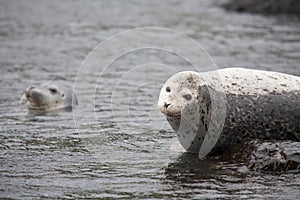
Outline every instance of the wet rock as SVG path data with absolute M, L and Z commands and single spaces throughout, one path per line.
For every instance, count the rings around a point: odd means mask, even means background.
M 249 169 L 254 171 L 282 173 L 283 172 L 291 172 L 300 173 L 300 142 L 288 141 L 264 141 L 254 140 L 252 141 L 238 144 L 229 148 L 224 152 L 223 156 L 227 159 L 231 159 L 245 164 Z
M 237 11 L 242 12 L 260 13 L 263 14 L 290 14 L 299 15 L 300 17 L 300 4 L 298 0 L 247 0 L 230 0 L 228 1 L 221 6 L 225 8 L 225 9 Z
M 249 158 L 248 165 L 249 168 L 255 171 L 262 171 L 281 172 L 285 172 L 289 171 L 300 172 L 300 142 L 265 142 L 261 143 L 257 143 Z

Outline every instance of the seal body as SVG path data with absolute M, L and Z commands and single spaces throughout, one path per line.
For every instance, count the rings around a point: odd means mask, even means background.
M 161 90 L 158 105 L 161 112 L 166 115 L 168 121 L 177 134 L 179 141 L 187 151 L 199 153 L 204 148 L 205 154 L 210 153 L 219 152 L 234 144 L 247 141 L 254 139 L 271 140 L 285 140 L 300 141 L 300 78 L 296 76 L 281 73 L 247 69 L 241 68 L 228 68 L 200 73 L 190 71 L 180 72 L 172 76 L 164 85 Z
M 28 87 L 25 92 L 20 101 L 27 102 L 27 106 L 30 112 L 31 111 L 51 111 L 61 109 L 71 109 L 76 105 L 78 105 L 77 97 L 76 96 L 72 90 L 72 88 L 65 84 L 61 83 L 52 83 L 48 84 L 45 84 L 41 86 L 37 87 Z

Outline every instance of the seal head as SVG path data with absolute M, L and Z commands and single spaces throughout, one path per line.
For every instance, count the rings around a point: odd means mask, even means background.
M 21 101 L 25 101 L 27 102 L 27 106 L 29 110 L 34 110 L 49 111 L 66 108 L 71 108 L 78 104 L 78 101 L 76 96 L 70 87 L 66 85 L 62 84 L 56 84 L 50 83 L 52 84 L 45 84 L 39 87 L 28 87 L 25 92 L 21 99 Z
M 204 139 L 210 123 L 210 94 L 203 78 L 199 73 L 190 71 L 185 71 L 176 74 L 169 78 L 162 88 L 160 94 L 158 104 L 159 109 L 166 117 L 171 126 L 177 134 L 180 143 L 187 151 L 198 152 Z
M 198 73 L 191 71 L 181 72 L 176 74 L 169 78 L 162 88 L 160 92 L 158 106 L 161 112 L 168 117 L 177 117 L 182 115 L 182 111 L 187 107 L 191 106 L 198 98 L 198 89 L 200 77 Z

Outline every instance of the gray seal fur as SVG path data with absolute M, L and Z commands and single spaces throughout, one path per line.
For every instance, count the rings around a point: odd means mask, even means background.
M 282 73 L 258 70 L 254 70 L 241 68 L 229 68 L 199 73 L 190 71 L 180 72 L 169 78 L 162 88 L 160 94 L 158 105 L 159 109 L 166 117 L 170 125 L 175 131 L 182 146 L 188 151 L 198 153 L 201 147 L 207 145 L 213 147 L 211 154 L 224 151 L 229 146 L 254 139 L 271 140 L 285 140 L 300 141 L 300 77 L 290 75 Z

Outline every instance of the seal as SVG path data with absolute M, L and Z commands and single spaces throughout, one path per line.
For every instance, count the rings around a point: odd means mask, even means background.
M 231 145 L 256 139 L 267 140 L 283 140 L 300 141 L 300 77 L 277 72 L 264 71 L 241 68 L 227 68 L 199 73 L 191 71 L 179 72 L 168 79 L 161 89 L 158 104 L 159 110 L 166 116 L 167 120 L 176 133 L 179 141 L 186 151 L 198 153 L 204 149 L 203 155 L 218 153 L 222 152 Z
M 25 92 L 22 96 L 21 98 L 21 102 L 27 102 L 27 104 L 28 110 L 33 111 L 47 111 L 45 112 L 61 109 L 71 109 L 76 105 L 78 105 L 78 101 L 76 96 L 73 91 L 72 88 L 65 84 L 59 83 L 49 83 L 43 85 L 39 87 L 35 87 L 31 86 L 27 88 Z

